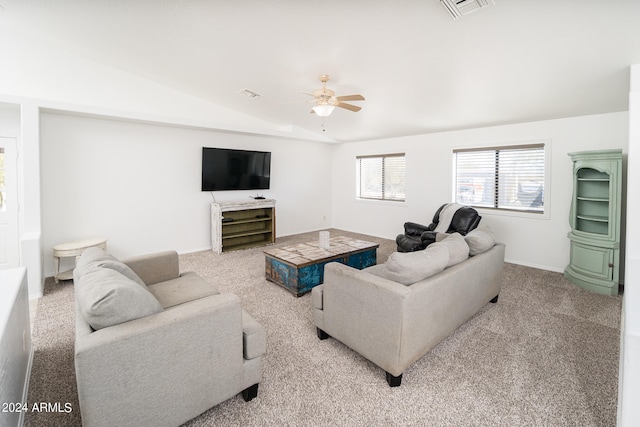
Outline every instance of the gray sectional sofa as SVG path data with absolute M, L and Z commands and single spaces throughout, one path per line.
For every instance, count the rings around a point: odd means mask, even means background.
M 314 288 L 312 294 L 314 320 L 320 340 L 333 337 L 357 352 L 384 370 L 390 386 L 399 386 L 405 369 L 424 355 L 474 315 L 489 302 L 497 302 L 502 283 L 505 246 L 492 240 L 493 236 L 484 228 L 473 232 L 463 238 L 459 235 L 449 237 L 440 243 L 433 244 L 423 251 L 391 254 L 387 263 L 360 270 L 337 263 L 326 264 L 324 272 L 324 284 Z
M 266 347 L 266 330 L 241 307 L 240 299 L 232 294 L 220 294 L 214 286 L 193 272 L 180 274 L 177 252 L 165 252 L 136 258 L 121 262 L 97 248 L 90 248 L 79 258 L 74 274 L 76 309 L 75 363 L 79 401 L 83 426 L 170 426 L 179 425 L 239 393 L 248 401 L 257 395 L 258 385 L 262 376 L 262 361 Z

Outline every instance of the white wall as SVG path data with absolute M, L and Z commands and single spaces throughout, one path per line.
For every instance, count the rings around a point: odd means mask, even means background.
M 0 136 L 13 137 L 18 138 L 20 135 L 20 110 L 18 105 L 0 102 Z
M 27 267 L 30 298 L 36 298 L 42 296 L 44 287 L 41 218 L 41 189 L 40 185 L 41 179 L 39 139 L 40 119 L 40 110 L 38 106 L 30 102 L 26 102 L 21 105 L 21 138 L 19 142 L 19 167 L 20 209 L 19 215 L 20 233 L 20 254 L 21 266 Z
M 428 224 L 439 205 L 452 200 L 452 149 L 476 146 L 488 146 L 542 140 L 550 145 L 550 187 L 544 190 L 548 193 L 548 214 L 544 218 L 519 215 L 508 215 L 481 209 L 482 223 L 491 226 L 499 240 L 506 243 L 508 261 L 555 271 L 563 271 L 569 261 L 569 242 L 566 236 L 570 229 L 568 220 L 572 188 L 572 165 L 568 152 L 600 149 L 621 148 L 626 154 L 628 143 L 628 112 L 615 113 L 475 129 L 345 144 L 336 147 L 333 154 L 333 207 L 334 227 L 390 238 L 403 232 L 403 223 L 409 221 Z M 390 203 L 362 201 L 355 200 L 355 158 L 358 155 L 391 153 L 406 152 L 406 170 L 407 186 L 405 203 Z
M 39 187 L 40 183 L 38 138 L 39 126 L 39 112 L 37 107 L 27 103 L 23 105 L 12 103 L 0 103 L 0 136 L 16 138 L 18 145 L 19 159 L 17 167 L 19 200 L 20 207 L 18 221 L 19 242 L 15 242 L 19 247 L 20 266 L 27 267 L 29 288 L 29 296 L 39 298 L 42 294 L 43 279 L 42 274 L 42 252 L 40 246 L 40 196 Z
M 618 425 L 623 427 L 640 426 L 640 409 L 637 404 L 640 399 L 640 313 L 638 309 L 640 305 L 640 252 L 640 225 L 637 219 L 640 215 L 640 200 L 637 196 L 640 192 L 640 64 L 631 67 L 631 86 L 629 104 L 629 139 L 627 183 L 627 224 L 626 263 L 625 288 L 623 303 L 623 311 L 620 356 L 620 371 L 618 417 Z
M 45 275 L 53 275 L 52 245 L 70 240 L 100 236 L 107 237 L 109 251 L 119 258 L 167 249 L 183 252 L 203 250 L 211 247 L 209 209 L 213 193 L 201 192 L 201 150 L 203 146 L 272 151 L 271 190 L 259 191 L 266 197 L 276 199 L 277 232 L 279 236 L 326 228 L 331 222 L 330 202 L 331 145 L 271 137 L 263 137 L 77 116 L 44 112 L 41 116 L 42 223 L 45 266 Z M 217 201 L 251 197 L 255 191 L 213 192 Z

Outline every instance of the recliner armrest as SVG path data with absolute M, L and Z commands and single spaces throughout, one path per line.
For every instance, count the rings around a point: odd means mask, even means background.
M 410 236 L 420 236 L 424 232 L 433 230 L 435 227 L 433 223 L 428 226 L 423 225 L 411 222 L 406 222 L 404 225 L 405 235 Z
M 420 238 L 422 243 L 422 247 L 426 248 L 429 245 L 436 242 L 436 235 L 438 234 L 434 231 L 424 231 L 420 236 Z

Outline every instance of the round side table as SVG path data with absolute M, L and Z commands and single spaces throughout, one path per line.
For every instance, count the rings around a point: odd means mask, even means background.
M 54 270 L 54 275 L 55 283 L 57 283 L 61 280 L 69 280 L 73 278 L 73 269 L 62 272 L 59 271 L 60 265 L 60 258 L 69 257 L 75 257 L 76 259 L 87 249 L 91 247 L 98 247 L 106 251 L 106 245 L 107 239 L 99 238 L 92 238 L 94 239 L 79 240 L 63 243 L 53 246 Z

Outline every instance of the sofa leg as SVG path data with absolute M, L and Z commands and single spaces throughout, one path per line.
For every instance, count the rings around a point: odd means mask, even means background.
M 401 385 L 402 375 L 401 373 L 399 376 L 394 376 L 386 371 L 386 379 L 390 387 L 397 387 Z
M 492 303 L 497 303 L 499 295 L 497 295 L 492 299 L 489 301 Z
M 324 340 L 330 337 L 326 332 L 319 328 L 316 328 L 317 332 L 317 335 L 320 340 Z
M 242 391 L 242 395 L 245 402 L 249 402 L 250 401 L 257 396 L 258 392 L 258 388 L 259 384 L 255 384 L 251 386 Z

